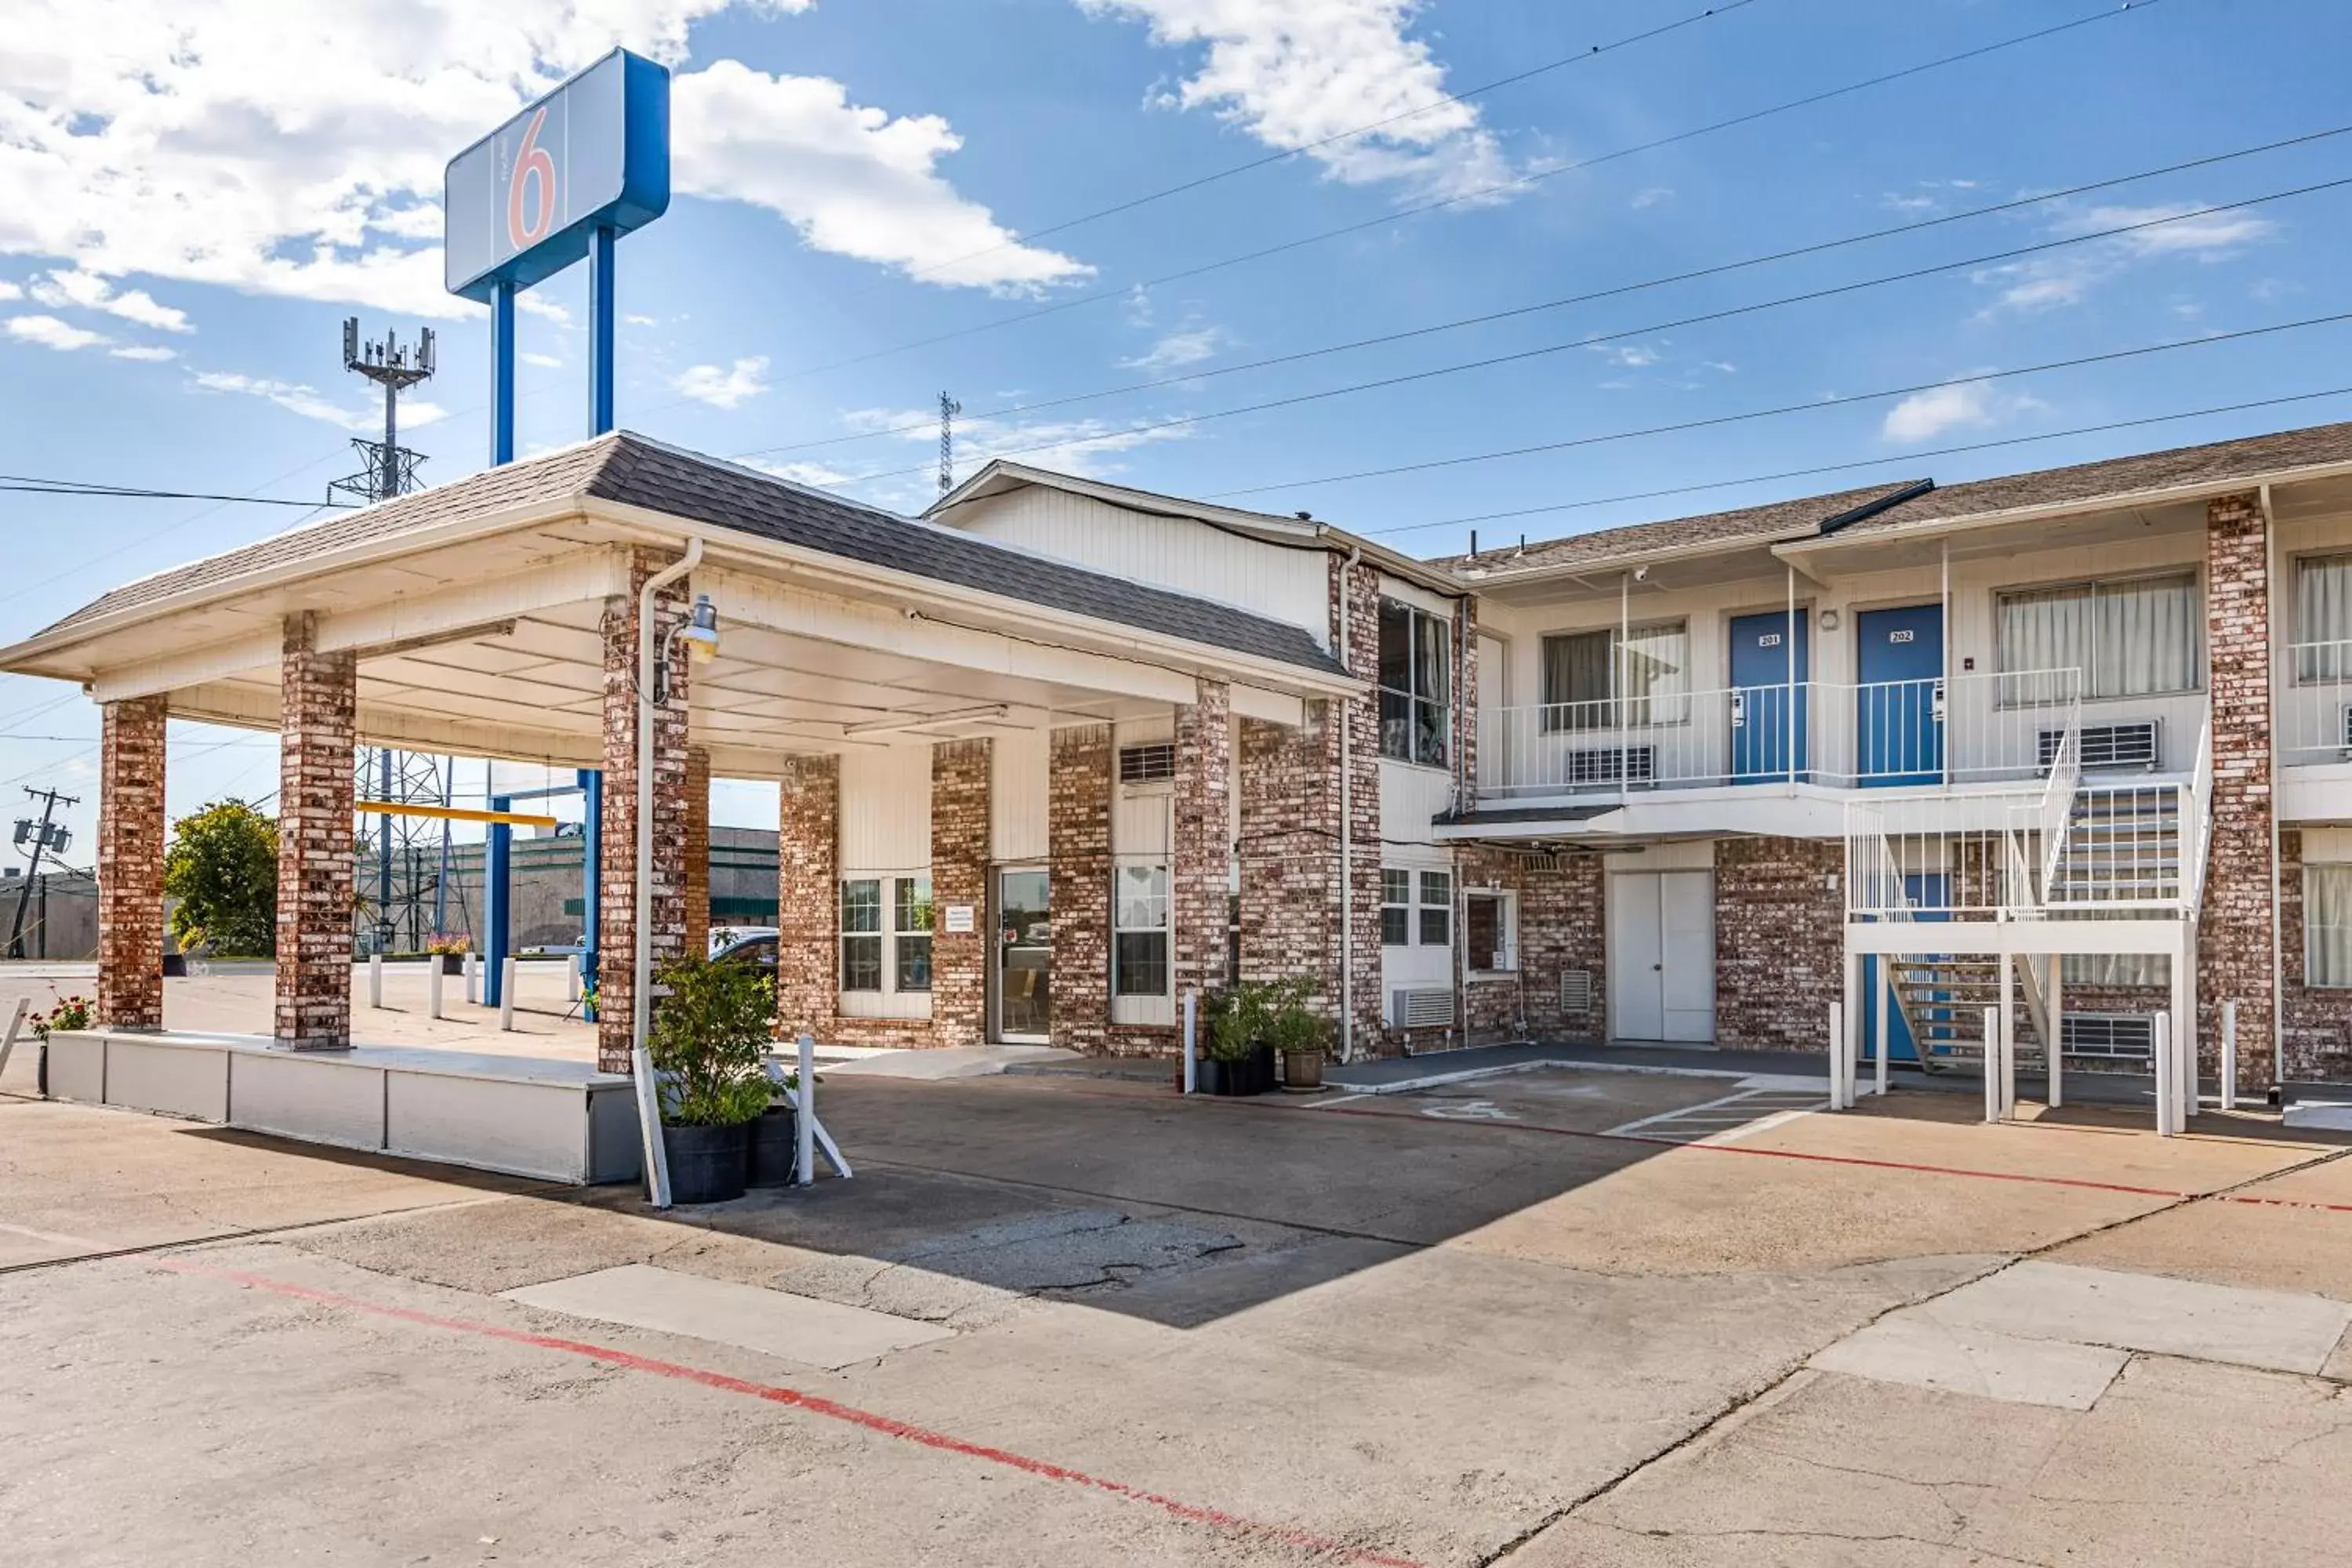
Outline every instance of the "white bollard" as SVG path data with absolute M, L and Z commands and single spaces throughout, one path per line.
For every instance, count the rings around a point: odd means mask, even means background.
M 428 1017 L 440 1020 L 444 1015 L 444 984 L 445 975 L 442 954 L 427 954 L 428 989 Z
M 1840 1001 L 1828 1004 L 1830 1065 L 1829 1106 L 1833 1111 L 1850 1109 L 1851 1101 L 1847 1092 L 1847 1076 L 1851 1068 L 1847 1049 L 1843 1005 Z
M 2177 1064 L 2172 1036 L 2172 1020 L 2168 1012 L 2158 1012 L 2153 1018 L 2152 1042 L 2156 1083 L 2157 1129 L 2160 1136 L 2170 1137 L 2179 1130 L 2177 1120 Z
M 479 995 L 479 973 L 481 966 L 478 954 L 469 951 L 463 959 L 465 1002 L 469 1005 L 478 1005 Z
M 369 976 L 369 1005 L 374 1009 L 382 1009 L 383 1005 L 383 964 L 382 953 L 371 953 L 368 960 Z
M 0 1074 L 5 1074 L 7 1063 L 30 1005 L 30 997 L 19 997 L 4 1032 L 0 1032 Z
M 583 975 L 581 954 L 573 953 L 566 957 L 566 974 L 567 1002 L 576 1004 L 581 1000 Z
M 1187 992 L 1185 995 L 1182 1037 L 1183 1052 L 1182 1064 L 1182 1092 L 1186 1095 L 1192 1095 L 1196 1089 L 1197 1041 L 1197 993 Z
M 1986 1006 L 1983 1016 L 1984 1121 L 1988 1123 L 1998 1123 L 2001 1119 L 2001 1080 L 2000 1007 Z
M 812 1034 L 803 1033 L 797 1037 L 797 1091 L 795 1182 L 803 1185 L 813 1184 L 814 1172 L 815 1089 L 814 1040 Z
M 2219 1088 L 2220 1108 L 2225 1111 L 2234 1110 L 2236 1101 L 2236 1085 L 2238 1071 L 2238 1003 L 2233 998 L 2222 1004 L 2221 1080 Z
M 511 955 L 502 960 L 501 981 L 501 998 L 499 1007 L 499 1027 L 502 1031 L 512 1032 L 514 1025 L 518 973 L 518 960 Z
M 1883 1098 L 1887 1092 L 1889 1085 L 1890 1017 L 1893 985 L 1891 973 L 1893 955 L 1882 955 L 1879 965 L 1880 984 L 1876 989 L 1876 1033 L 1874 1055 L 1874 1094 Z

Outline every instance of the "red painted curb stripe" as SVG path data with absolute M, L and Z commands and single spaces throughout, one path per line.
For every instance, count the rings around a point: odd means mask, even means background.
M 174 1272 L 214 1279 L 298 1300 L 429 1327 L 575 1355 L 808 1412 L 917 1445 L 1013 1468 L 1039 1478 L 1066 1482 L 1154 1508 L 1174 1518 L 1380 1568 L 1422 1568 L 1413 1560 L 1378 1553 L 1286 1526 L 1264 1523 L 1046 1461 L 963 1440 L 932 1429 L 781 1385 L 763 1384 L 706 1369 L 638 1354 L 613 1347 L 396 1306 L 241 1271 L 175 1258 L 157 1258 L 156 1266 Z

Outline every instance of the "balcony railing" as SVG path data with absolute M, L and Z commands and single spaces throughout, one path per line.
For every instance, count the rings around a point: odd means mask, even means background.
M 2065 668 L 1859 685 L 1805 682 L 1692 692 L 1649 691 L 1612 700 L 1480 710 L 1477 729 L 1477 795 L 1493 803 L 1771 783 L 1853 787 L 2034 781 L 2045 776 L 2080 725 L 2079 672 Z
M 2280 760 L 2286 766 L 2352 762 L 2352 641 L 2296 644 L 2287 649 L 2287 666 L 2276 700 Z

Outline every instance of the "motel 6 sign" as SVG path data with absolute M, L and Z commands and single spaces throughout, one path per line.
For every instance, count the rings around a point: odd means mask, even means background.
M 669 201 L 669 71 L 660 64 L 617 48 L 452 159 L 445 183 L 446 281 L 450 292 L 487 303 L 501 282 L 524 289 L 587 257 L 596 230 L 625 234 L 663 215 Z

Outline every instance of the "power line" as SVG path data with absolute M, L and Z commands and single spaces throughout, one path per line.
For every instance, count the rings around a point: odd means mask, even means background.
M 197 500 L 298 508 L 315 511 L 324 506 L 341 508 L 354 504 L 338 501 L 320 502 L 312 500 L 212 492 L 197 492 L 105 485 L 76 481 L 0 475 L 0 492 L 36 493 L 110 499 L 137 499 Z
M 2352 395 L 2352 385 L 2022 436 L 2012 437 L 1706 482 L 1535 507 L 1466 515 L 1432 521 L 1361 531 L 1368 537 L 1389 537 L 1488 521 L 1504 521 L 1822 475 L 2007 447 L 2222 415 L 2264 409 Z
M 1038 412 L 1097 399 L 1191 384 L 1496 322 L 1690 281 L 2071 198 L 2123 185 L 2322 141 L 2352 132 L 2352 123 L 2273 142 L 1929 218 L 1577 294 L 1309 349 L 1055 398 L 1010 405 L 972 416 L 975 420 Z M 927 418 L 850 434 L 756 448 L 733 455 L 738 458 L 793 452 L 898 436 L 930 427 Z M 2056 243 L 2076 243 L 2117 233 L 2112 229 Z
M 1754 4 L 1757 0 L 1724 0 L 1724 4 L 1567 56 L 1457 92 L 1446 94 L 1428 103 L 1149 193 L 905 273 L 906 279 L 919 278 L 1150 205 L 1240 174 L 1297 159 L 1339 142 L 1377 132 L 1400 122 L 1642 43 L 1655 39 Z
M 1318 390 L 1212 412 L 1131 425 L 1098 435 L 995 450 L 988 456 L 999 458 L 1042 450 L 1066 449 L 1278 409 L 1546 357 L 1554 354 L 1755 314 L 1786 306 L 1847 295 L 1901 282 L 2038 254 L 2352 184 L 2352 176 L 2331 181 L 2040 243 L 1717 310 L 1506 353 Z M 914 467 L 862 474 L 844 482 L 857 483 L 923 471 Z
M 1325 241 L 1513 191 L 1634 155 L 1760 121 L 2014 47 L 2152 6 L 2160 0 L 2126 0 L 2122 5 L 1675 133 L 1381 215 L 1375 217 L 1117 288 L 1073 297 L 1037 309 L 787 374 L 785 380 L 820 374 L 980 333 L 996 331 L 1106 300 L 1129 299 L 1135 290 L 1151 289 L 1279 255 Z
M 1938 380 L 1635 429 L 1486 452 L 1232 489 L 1202 498 L 1213 500 L 1430 470 L 1570 449 L 1657 435 L 1679 433 L 1959 386 L 2225 343 L 2352 321 L 2352 310 L 2303 320 Z

